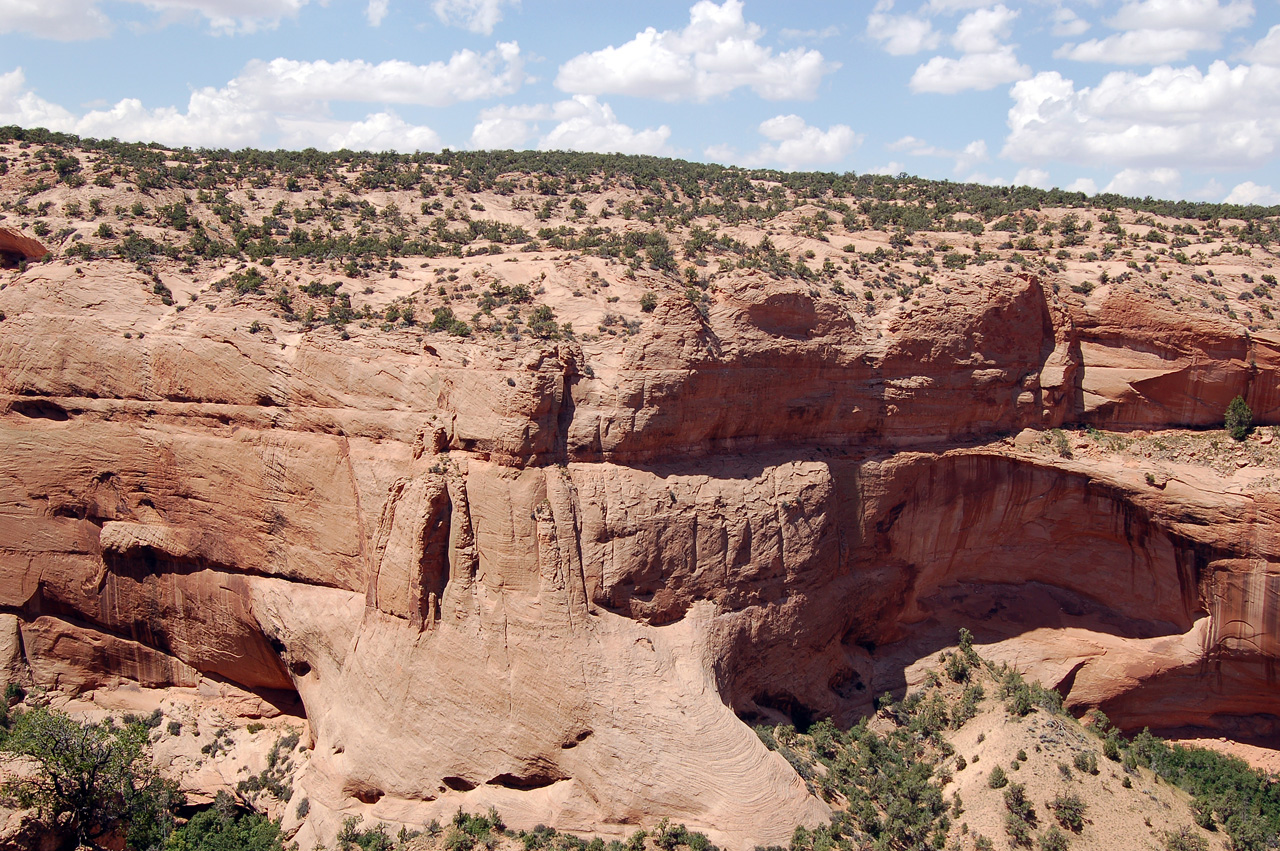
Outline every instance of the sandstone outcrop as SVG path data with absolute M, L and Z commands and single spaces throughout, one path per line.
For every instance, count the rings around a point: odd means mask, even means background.
M 1123 453 L 1073 458 L 1042 450 L 1038 435 L 1068 423 L 1116 430 L 1219 426 L 1227 401 L 1243 394 L 1259 424 L 1280 423 L 1280 337 L 1207 316 L 1189 316 L 1117 286 L 1070 304 L 1039 274 L 973 273 L 936 300 L 872 316 L 752 271 L 726 277 L 703 310 L 681 293 L 665 294 L 635 336 L 589 341 L 475 340 L 438 334 L 298 332 L 269 319 L 267 299 L 221 300 L 199 282 L 168 276 L 185 311 L 161 304 L 147 276 L 118 260 L 79 266 L 47 264 L 11 276 L 0 297 L 0 672 L 73 695 L 132 682 L 148 688 L 237 690 L 246 714 L 304 716 L 313 752 L 296 783 L 312 805 L 298 842 L 331 837 L 347 813 L 411 825 L 493 803 L 510 823 L 619 833 L 667 815 L 734 848 L 785 842 L 795 825 L 821 822 L 829 811 L 781 756 L 765 749 L 748 724 L 766 720 L 857 719 L 969 627 L 989 657 L 1010 662 L 1061 690 L 1073 708 L 1101 707 L 1122 728 L 1200 728 L 1243 737 L 1277 736 L 1275 669 L 1280 648 L 1280 497 L 1264 470 L 1225 475 L 1190 464 L 1155 468 Z
M 0 267 L 16 266 L 23 260 L 39 260 L 49 254 L 49 250 L 38 241 L 7 228 L 0 228 Z

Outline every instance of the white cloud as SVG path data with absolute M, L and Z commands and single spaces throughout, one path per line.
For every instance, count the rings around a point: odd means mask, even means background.
M 958 59 L 936 56 L 916 69 L 909 84 L 912 91 L 951 94 L 971 89 L 988 90 L 998 85 L 1026 79 L 1032 74 L 1030 68 L 1018 62 L 1011 47 L 1004 47 L 996 52 L 968 54 Z
M 329 136 L 326 147 L 331 150 L 343 149 L 380 151 L 387 150 L 410 152 L 421 150 L 438 150 L 440 146 L 440 137 L 429 127 L 410 125 L 393 112 L 382 112 L 370 115 L 363 121 L 353 123 L 348 127 Z
M 989 159 L 987 143 L 983 140 L 975 140 L 967 145 L 956 157 L 956 171 L 963 171 L 971 168 L 977 164 Z
M 276 27 L 282 18 L 295 16 L 309 0 L 130 0 L 139 3 L 155 11 L 196 13 L 206 18 L 214 32 L 227 33 L 241 32 L 248 33 Z
M 90 39 L 107 35 L 112 27 L 105 14 L 92 3 L 87 4 L 81 0 L 0 0 L 0 34 L 16 32 L 63 41 Z
M 1089 30 L 1091 25 L 1081 18 L 1072 10 L 1064 6 L 1055 10 L 1052 16 L 1053 23 L 1052 34 L 1059 37 L 1069 37 L 1079 35 Z
M 1030 186 L 1043 189 L 1048 188 L 1052 185 L 1049 173 L 1041 169 L 1030 167 L 1021 169 L 1017 172 L 1012 181 L 1015 186 Z
M 1225 203 L 1248 205 L 1248 204 L 1271 205 L 1280 205 L 1280 192 L 1276 191 L 1269 185 L 1259 185 L 1250 180 L 1236 185 L 1225 199 Z
M 473 149 L 525 149 L 530 141 L 536 139 L 536 148 L 545 149 L 669 155 L 674 152 L 666 145 L 672 131 L 665 125 L 638 131 L 619 121 L 611 107 L 589 95 L 577 95 L 551 105 L 544 104 L 496 107 L 482 111 L 472 133 L 470 144 Z M 543 135 L 541 122 L 553 122 L 554 126 Z
M 861 144 L 864 137 L 843 124 L 834 125 L 824 131 L 817 127 L 810 126 L 800 117 L 794 114 L 777 116 L 760 123 L 757 131 L 768 140 L 751 153 L 739 154 L 729 146 L 719 145 L 708 148 L 704 153 L 710 158 L 746 166 L 779 165 L 785 170 L 795 170 L 833 164 L 842 160 Z
M 518 7 L 521 0 L 434 0 L 432 7 L 438 18 L 445 24 L 463 27 L 473 32 L 490 35 L 497 24 L 502 20 L 504 7 Z
M 1043 72 L 1012 87 L 1014 103 L 1007 115 L 1010 130 L 1002 155 L 1024 162 L 1039 163 L 1057 159 L 1091 165 L 1103 163 L 1132 167 L 1174 166 L 1195 168 L 1256 167 L 1272 159 L 1280 148 L 1280 68 L 1243 65 L 1232 68 L 1219 60 L 1204 73 L 1194 67 L 1174 68 L 1163 65 L 1142 76 L 1129 72 L 1111 72 L 1095 86 L 1076 89 L 1074 83 L 1057 72 Z
M 366 18 L 371 26 L 378 27 L 387 14 L 389 7 L 389 0 L 369 0 L 366 10 Z
M 355 101 L 442 106 L 464 101 L 485 99 L 514 93 L 525 80 L 519 46 L 514 42 L 498 43 L 496 49 L 482 55 L 470 50 L 457 51 L 447 62 L 434 62 L 422 65 L 396 60 L 373 64 L 360 60 L 302 61 L 279 58 L 266 62 L 252 60 L 231 85 L 263 104 L 287 107 L 310 101 Z
M 1221 183 L 1216 179 L 1210 179 L 1199 188 L 1189 193 L 1188 197 L 1194 199 L 1210 201 L 1217 201 L 1223 197 L 1225 193 L 1225 189 Z
M 1000 4 L 988 9 L 980 9 L 965 16 L 958 25 L 956 32 L 951 39 L 952 46 L 963 53 L 995 53 L 1003 49 L 1002 41 L 1009 36 L 1013 22 L 1020 14 Z
M 1178 29 L 1228 31 L 1248 25 L 1254 16 L 1253 0 L 1233 0 L 1224 6 L 1217 0 L 1130 0 L 1106 23 L 1113 28 L 1124 30 L 1165 29 Z
M 986 174 L 981 172 L 975 172 L 964 178 L 963 182 L 982 184 L 993 186 L 1005 186 L 1009 185 L 1009 181 L 1005 178 Z
M 1192 51 L 1217 49 L 1221 44 L 1221 37 L 1215 32 L 1178 29 L 1145 29 L 1121 33 L 1101 39 L 1094 39 L 1078 44 L 1068 44 L 1055 51 L 1054 56 L 1082 62 L 1097 62 L 1114 64 L 1149 65 L 1184 59 Z
M 868 172 L 869 174 L 880 175 L 896 175 L 904 173 L 904 167 L 902 163 L 895 161 L 891 161 L 883 165 L 872 168 Z
M 52 130 L 66 132 L 74 126 L 74 116 L 62 107 L 44 100 L 26 88 L 25 76 L 21 67 L 0 75 L 0 126 L 11 125 L 44 127 Z
M 1066 190 L 1072 192 L 1081 192 L 1089 196 L 1098 194 L 1097 187 L 1095 181 L 1089 178 L 1078 178 L 1067 186 Z
M 369 102 L 438 105 L 508 93 L 519 83 L 507 73 L 517 64 L 518 47 L 510 45 L 506 70 L 491 70 L 489 78 L 476 70 L 477 56 L 473 54 L 462 61 L 418 66 L 395 62 L 373 65 L 362 62 L 296 62 L 282 59 L 249 63 L 242 74 L 221 88 L 205 87 L 192 92 L 184 110 L 171 106 L 147 109 L 137 98 L 124 98 L 112 106 L 77 115 L 60 106 L 44 100 L 28 89 L 22 68 L 0 75 L 0 124 L 35 126 L 92 137 L 159 142 L 172 145 L 227 147 L 286 145 L 293 147 L 367 147 L 383 149 L 412 150 L 439 147 L 439 138 L 430 128 L 409 124 L 391 111 L 375 112 L 358 121 L 339 121 L 329 117 L 329 101 Z
M 94 137 L 146 141 L 156 140 L 175 145 L 241 147 L 261 141 L 263 133 L 274 125 L 268 113 L 249 107 L 228 90 L 202 89 L 191 94 L 185 114 L 174 108 L 146 109 L 139 100 L 132 98 L 123 99 L 108 109 L 90 111 L 78 117 L 62 107 L 44 100 L 25 88 L 25 78 L 21 68 L 0 76 L 0 123 L 45 127 L 52 130 Z
M 719 6 L 709 0 L 700 0 L 690 10 L 690 24 L 683 29 L 659 32 L 650 27 L 625 44 L 578 55 L 561 66 L 555 84 L 562 90 L 577 94 L 623 94 L 671 101 L 684 100 L 705 101 L 745 86 L 767 100 L 814 98 L 823 76 L 839 66 L 826 61 L 819 51 L 800 48 L 778 53 L 758 43 L 764 30 L 743 18 L 741 0 L 727 0 Z
M 529 139 L 536 135 L 538 126 L 532 122 L 551 119 L 554 115 L 551 107 L 544 105 L 525 106 L 499 106 L 482 111 L 471 135 L 470 147 L 474 149 L 501 150 L 524 150 Z
M 778 32 L 783 38 L 791 40 L 823 40 L 839 36 L 841 28 L 833 24 L 820 30 L 816 29 L 807 29 L 803 30 L 790 28 L 784 28 Z
M 1139 169 L 1133 168 L 1125 169 L 1116 174 L 1106 187 L 1105 192 L 1131 196 L 1152 196 L 1169 198 L 1175 197 L 1181 183 L 1181 177 L 1176 169 L 1164 167 L 1149 169 Z
M 550 150 L 592 151 L 606 153 L 669 155 L 673 152 L 666 145 L 672 131 L 666 125 L 639 131 L 619 122 L 610 105 L 599 103 L 593 95 L 576 95 L 570 100 L 558 102 L 553 108 L 553 116 L 559 123 L 539 141 L 539 148 Z
M 1129 0 L 1106 24 L 1123 32 L 1101 39 L 1093 39 L 1078 45 L 1068 44 L 1056 51 L 1055 56 L 1081 61 L 1121 64 L 1153 64 L 1183 60 L 1191 51 L 1219 49 L 1223 33 L 1248 25 L 1254 14 L 1252 0 L 1232 0 L 1224 6 L 1217 0 Z
M 988 159 L 988 148 L 985 140 L 976 140 L 969 143 L 960 151 L 937 147 L 913 136 L 906 136 L 888 145 L 889 150 L 904 151 L 913 156 L 924 156 L 955 159 L 954 169 L 956 173 L 972 170 L 977 164 Z
M 934 30 L 930 22 L 921 18 L 908 15 L 893 15 L 885 14 L 881 3 L 868 18 L 867 31 L 868 36 L 883 43 L 884 50 L 892 55 L 908 55 L 937 48 L 940 40 L 939 34 Z
M 1271 65 L 1280 65 L 1280 24 L 1270 28 L 1269 33 L 1243 54 L 1243 58 L 1249 61 Z
M 930 14 L 950 14 L 971 9 L 980 8 L 992 5 L 993 0 L 929 0 L 925 7 Z

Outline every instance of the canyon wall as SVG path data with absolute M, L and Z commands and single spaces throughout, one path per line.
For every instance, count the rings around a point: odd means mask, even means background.
M 722 288 L 705 316 L 683 297 L 666 298 L 636 337 L 600 343 L 478 342 L 437 335 L 341 340 L 334 334 L 250 335 L 247 311 L 163 313 L 129 267 L 102 262 L 87 275 L 51 265 L 22 275 L 0 294 L 0 446 L 0 665 L 40 687 L 76 692 L 131 682 L 154 688 L 216 684 L 256 696 L 265 711 L 305 715 L 314 748 L 301 785 L 313 808 L 298 840 L 329 836 L 348 812 L 409 825 L 494 803 L 512 825 L 621 830 L 667 815 L 734 847 L 785 842 L 795 824 L 822 822 L 828 811 L 782 757 L 765 749 L 747 724 L 765 720 L 853 722 L 968 627 L 988 654 L 1059 688 L 1073 708 L 1100 706 L 1123 728 L 1213 728 L 1225 735 L 1275 735 L 1280 598 L 1280 496 L 1263 479 L 1188 467 L 1154 480 L 1141 460 L 1065 458 L 1013 436 L 1075 423 L 1119 430 L 1219 426 L 1228 400 L 1244 394 L 1258 423 L 1280 423 L 1280 340 L 1208 318 L 1193 319 L 1119 290 L 1067 308 L 1033 277 L 992 277 L 889 319 L 863 317 L 799 288 L 747 275 Z M 121 334 L 142 316 L 146 337 Z

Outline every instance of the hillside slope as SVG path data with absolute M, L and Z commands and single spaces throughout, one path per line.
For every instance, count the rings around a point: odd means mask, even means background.
M 1280 589 L 1274 425 L 1280 422 L 1280 339 L 1274 315 L 1274 210 L 1091 206 L 1084 197 L 868 177 L 756 173 L 637 158 L 529 154 L 351 155 L 190 152 L 9 133 L 1 149 L 0 224 L 44 241 L 52 256 L 0 274 L 0 663 L 7 678 L 111 706 L 135 700 L 133 685 L 235 717 L 295 717 L 310 748 L 297 784 L 310 813 L 274 804 L 303 847 L 334 836 L 348 814 L 413 826 L 496 805 L 510 824 L 623 833 L 667 815 L 731 847 L 787 842 L 795 826 L 825 824 L 831 808 L 751 732 L 755 723 L 858 722 L 886 690 L 901 695 L 965 625 L 990 656 L 1058 689 L 1073 712 L 1100 706 L 1116 725 L 1274 742 Z M 1246 399 L 1258 429 L 1239 445 L 1218 429 L 1232 397 Z M 187 783 L 207 792 L 221 780 L 195 771 Z

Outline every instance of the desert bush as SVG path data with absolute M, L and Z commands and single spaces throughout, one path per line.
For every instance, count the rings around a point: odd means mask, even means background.
M 1030 824 L 1012 813 L 1005 813 L 1005 827 L 1013 846 L 1032 847 L 1032 836 Z
M 1041 851 L 1066 851 L 1069 844 L 1068 837 L 1057 826 L 1051 825 L 1039 836 L 1038 843 Z
M 1241 395 L 1237 395 L 1227 406 L 1224 417 L 1224 424 L 1231 437 L 1237 441 L 1244 441 L 1252 431 L 1252 411 Z
M 62 713 L 41 707 L 19 714 L 3 744 L 4 750 L 33 759 L 38 767 L 34 777 L 9 779 L 3 789 L 24 807 L 35 807 L 49 823 L 65 823 L 81 845 L 116 829 L 122 829 L 130 848 L 147 848 L 162 841 L 172 828 L 170 809 L 183 801 L 175 785 L 162 779 L 151 764 L 146 748 L 149 728 L 139 721 L 120 728 L 110 721 L 83 724 Z
M 1079 796 L 1071 792 L 1058 794 L 1049 804 L 1059 824 L 1075 833 L 1079 833 L 1083 829 L 1086 806 Z
M 218 793 L 213 806 L 196 814 L 184 825 L 173 832 L 165 846 L 165 851 L 256 851 L 282 851 L 282 840 L 279 824 L 258 813 L 239 810 L 229 794 L 224 791 Z
M 1209 845 L 1207 841 L 1190 827 L 1184 827 L 1177 831 L 1166 832 L 1163 836 L 1163 841 L 1166 851 L 1208 851 Z
M 1034 824 L 1036 820 L 1034 807 L 1026 796 L 1025 786 L 1019 783 L 1011 783 L 1005 791 L 1003 796 L 1007 810 L 1024 821 Z
M 1096 755 L 1090 750 L 1084 750 L 1076 753 L 1073 758 L 1073 762 L 1077 770 L 1083 773 L 1094 775 L 1098 774 Z

